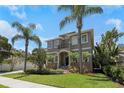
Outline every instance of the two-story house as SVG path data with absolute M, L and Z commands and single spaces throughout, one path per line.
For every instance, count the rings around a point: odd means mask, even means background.
M 69 55 L 69 52 L 74 51 L 78 51 L 78 33 L 76 32 L 69 32 L 71 33 L 67 33 L 65 34 L 59 35 L 59 37 L 53 39 L 47 40 L 47 54 L 55 55 L 54 56 L 54 62 L 52 63 L 56 64 L 56 66 L 55 64 L 56 68 L 60 68 L 64 66 L 69 66 L 71 63 L 71 59 Z M 82 51 L 85 52 L 87 51 L 88 52 L 92 54 L 92 52 L 94 45 L 94 40 L 93 29 L 89 29 L 89 30 L 82 31 L 81 39 L 82 45 Z M 86 63 L 85 67 L 86 67 L 88 71 L 92 71 L 92 56 L 90 56 L 87 63 Z

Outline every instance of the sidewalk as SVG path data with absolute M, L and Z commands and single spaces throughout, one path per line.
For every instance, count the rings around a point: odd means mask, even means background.
M 18 71 L 6 72 L 4 72 L 0 73 L 0 75 L 4 75 L 9 74 L 20 73 L 24 71 L 22 70 L 18 70 Z
M 18 80 L 10 78 L 0 76 L 0 84 L 7 86 L 11 88 L 56 88 L 54 87 L 45 85 L 39 84 L 34 83 L 20 80 Z
M 1 77 L 0 75 L 0 84 L 7 86 L 11 88 L 55 88 L 55 87 L 44 85 L 30 82 L 26 81 L 19 80 L 10 78 L 4 77 L 1 75 L 9 74 L 20 73 L 24 71 L 20 70 L 19 71 L 15 71 L 11 72 L 0 73 Z

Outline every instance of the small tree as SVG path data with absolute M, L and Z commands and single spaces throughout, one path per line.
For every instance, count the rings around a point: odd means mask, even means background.
M 83 53 L 84 62 L 87 62 L 89 57 L 91 56 L 91 53 L 87 52 L 83 52 L 82 55 Z
M 48 54 L 47 55 L 47 59 L 49 62 L 53 62 L 54 58 L 54 55 Z
M 42 70 L 43 66 L 46 62 L 46 51 L 44 49 L 40 48 L 41 49 L 37 48 L 32 51 L 32 55 L 31 55 L 30 59 L 36 66 L 37 64 L 38 70 Z
M 80 57 L 78 52 L 70 52 L 70 54 L 69 54 L 71 59 L 72 59 L 73 62 L 77 62 L 77 61 L 79 58 Z M 92 55 L 88 52 L 82 52 L 84 59 L 85 62 L 87 62 L 88 58 Z
M 15 50 L 10 51 L 12 52 L 12 57 L 8 60 L 10 65 L 10 71 L 13 71 L 14 68 L 17 63 L 19 63 L 19 60 L 18 59 L 23 57 L 23 53 L 21 51 Z
M 69 53 L 71 60 L 72 58 L 72 62 L 77 62 L 77 59 L 79 59 L 79 53 L 77 52 L 71 52 Z
M 77 63 L 77 62 L 80 57 L 79 53 L 77 52 L 70 52 L 69 55 L 73 63 L 74 64 L 71 64 L 70 68 L 69 66 L 69 71 L 75 73 L 76 71 L 76 74 L 79 70 L 79 66 L 76 65 L 75 62 Z M 88 58 L 92 55 L 88 52 L 82 52 L 84 61 L 87 62 Z M 85 71 L 85 67 L 83 70 Z
M 0 35 L 0 59 L 1 71 L 2 69 L 2 64 L 4 61 L 3 60 L 8 58 L 11 54 L 10 52 L 11 48 L 11 44 L 8 43 L 8 39 L 5 37 Z

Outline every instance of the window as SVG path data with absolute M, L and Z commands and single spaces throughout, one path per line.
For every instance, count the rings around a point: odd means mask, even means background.
M 73 45 L 77 45 L 78 44 L 78 40 L 77 36 L 73 36 L 71 39 L 72 46 Z
M 53 47 L 53 43 L 54 42 L 50 41 L 48 43 L 48 49 L 54 48 Z
M 82 43 L 84 43 L 88 42 L 88 38 L 87 34 L 83 34 L 82 37 L 81 41 L 82 39 Z
M 54 40 L 54 48 L 58 48 L 59 44 L 59 40 Z

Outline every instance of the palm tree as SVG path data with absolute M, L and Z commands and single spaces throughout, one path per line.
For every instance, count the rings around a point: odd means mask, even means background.
M 35 35 L 33 35 L 32 30 L 33 30 L 37 27 L 33 24 L 30 24 L 26 27 L 21 24 L 18 22 L 14 22 L 12 25 L 12 27 L 16 28 L 20 33 L 21 34 L 16 34 L 12 39 L 12 43 L 14 46 L 15 41 L 23 39 L 25 40 L 25 55 L 24 68 L 24 73 L 26 70 L 26 64 L 27 60 L 28 50 L 29 40 L 34 41 L 37 45 L 38 43 L 39 49 L 41 45 L 41 41 L 39 37 Z
M 115 28 L 112 29 L 112 30 L 105 32 L 106 33 L 102 35 L 102 38 L 100 43 L 99 44 L 97 43 L 94 49 L 94 56 L 93 54 L 94 58 L 94 62 L 96 62 L 102 66 L 103 67 L 109 65 L 113 65 L 117 63 L 118 61 L 119 55 L 118 57 L 119 53 L 119 50 L 117 42 L 118 41 L 120 37 L 124 36 L 124 32 L 120 32 Z
M 83 70 L 84 66 L 82 62 L 83 58 L 82 55 L 82 51 L 81 36 L 81 30 L 83 25 L 83 21 L 84 17 L 88 16 L 89 15 L 98 14 L 99 12 L 99 14 L 103 12 L 102 8 L 100 7 L 90 6 L 92 7 L 85 5 L 62 5 L 58 7 L 58 11 L 62 10 L 67 11 L 67 9 L 70 13 L 71 14 L 65 17 L 64 18 L 60 23 L 60 29 L 62 29 L 67 23 L 71 23 L 72 21 L 76 21 L 76 25 L 78 30 L 78 38 L 79 52 L 80 56 L 79 60 L 80 64 L 80 73 L 81 73 L 85 72 Z

